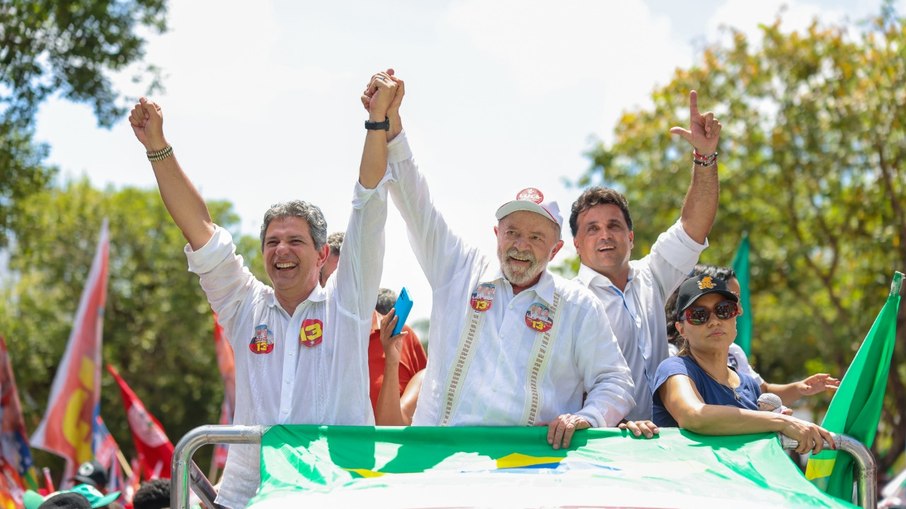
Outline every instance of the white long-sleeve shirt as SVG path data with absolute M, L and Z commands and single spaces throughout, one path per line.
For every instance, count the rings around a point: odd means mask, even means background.
M 432 289 L 433 295 L 427 368 L 412 425 L 532 425 L 550 421 L 565 413 L 581 415 L 595 427 L 616 425 L 633 405 L 631 378 L 602 305 L 589 291 L 577 284 L 545 271 L 538 283 L 514 296 L 512 286 L 503 276 L 496 258 L 487 258 L 452 233 L 430 199 L 428 187 L 412 158 L 394 168 L 395 183 L 389 191 L 408 227 L 411 245 Z M 554 318 L 550 323 L 534 316 L 545 310 Z M 390 144 L 408 147 L 404 134 Z
M 592 291 L 603 304 L 633 377 L 635 387 L 633 395 L 636 404 L 626 417 L 631 420 L 650 420 L 652 416 L 652 398 L 651 385 L 658 366 L 668 355 L 665 308 L 666 300 L 688 275 L 694 267 L 707 244 L 699 244 L 686 233 L 678 221 L 658 237 L 649 254 L 642 259 L 630 261 L 629 279 L 623 291 L 618 288 L 605 276 L 582 264 L 575 279 Z
M 338 267 L 323 289 L 319 284 L 290 316 L 278 302 L 273 289 L 255 278 L 244 265 L 228 232 L 219 227 L 206 245 L 194 252 L 186 245 L 190 271 L 196 273 L 234 351 L 236 376 L 236 400 L 234 425 L 314 424 L 374 425 L 374 419 L 369 397 L 367 350 L 372 315 L 380 283 L 384 251 L 384 228 L 387 210 L 386 177 L 373 191 L 356 184 L 351 214 Z M 260 485 L 260 450 L 258 445 L 231 445 L 217 502 L 231 508 L 245 507 Z

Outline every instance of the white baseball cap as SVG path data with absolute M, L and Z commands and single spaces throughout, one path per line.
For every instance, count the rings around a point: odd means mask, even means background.
M 516 199 L 503 204 L 496 212 L 496 219 L 499 221 L 511 213 L 519 211 L 527 211 L 536 213 L 556 223 L 562 229 L 563 220 L 556 201 L 544 202 L 544 194 L 539 190 L 531 187 L 522 190 L 516 195 Z

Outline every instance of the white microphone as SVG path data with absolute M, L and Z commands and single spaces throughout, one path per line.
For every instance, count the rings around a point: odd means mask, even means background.
M 781 398 L 776 394 L 765 392 L 760 395 L 757 401 L 758 407 L 759 410 L 776 412 L 781 414 L 786 408 L 783 404 Z

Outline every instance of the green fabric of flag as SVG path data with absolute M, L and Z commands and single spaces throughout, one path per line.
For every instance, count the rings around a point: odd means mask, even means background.
M 676 429 L 665 429 L 654 439 L 636 439 L 627 432 L 611 428 L 578 431 L 568 449 L 553 450 L 546 442 L 547 427 L 364 427 L 296 425 L 272 427 L 263 435 L 261 449 L 261 488 L 248 507 L 258 509 L 286 507 L 651 507 L 732 507 L 736 509 L 762 507 L 847 508 L 856 507 L 826 495 L 806 480 L 782 448 L 777 434 L 707 437 Z
M 900 300 L 900 292 L 903 274 L 897 271 L 893 278 L 890 294 L 846 372 L 822 422 L 822 427 L 832 432 L 846 434 L 870 448 L 874 440 L 880 418 L 896 336 L 896 323 Z M 853 500 L 853 464 L 850 456 L 832 451 L 825 451 L 809 459 L 805 476 L 830 494 L 845 500 Z
M 749 260 L 750 244 L 748 235 L 744 233 L 732 263 L 732 267 L 737 276 L 740 287 L 740 304 L 744 311 L 742 315 L 737 318 L 737 336 L 735 342 L 745 353 L 747 357 L 751 355 L 751 346 L 753 331 L 753 316 L 750 295 L 750 264 Z

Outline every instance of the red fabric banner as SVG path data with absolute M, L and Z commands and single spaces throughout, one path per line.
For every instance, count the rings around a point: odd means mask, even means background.
M 0 425 L 0 465 L 9 465 L 17 472 L 19 480 L 19 487 L 23 489 L 38 489 L 37 477 L 28 443 L 27 435 L 15 378 L 4 337 L 0 336 L 0 413 L 2 417 Z
M 168 438 L 159 421 L 145 409 L 144 405 L 113 366 L 108 364 L 106 368 L 114 378 L 119 386 L 138 457 L 145 480 L 149 480 L 157 477 L 164 478 L 170 478 L 170 468 L 174 447 Z
M 105 218 L 102 226 L 95 256 L 82 294 L 66 349 L 57 369 L 52 386 L 45 415 L 30 440 L 32 446 L 57 454 L 67 461 L 62 479 L 64 484 L 75 475 L 75 470 L 79 464 L 92 459 L 92 435 L 94 427 L 94 413 L 100 398 L 100 377 L 103 313 L 106 301 L 108 274 L 109 242 L 108 224 Z
M 235 371 L 234 356 L 232 348 L 224 333 L 223 328 L 219 323 L 217 315 L 214 312 L 214 342 L 218 365 L 224 385 L 224 398 L 219 424 L 232 424 L 233 420 L 235 400 Z M 227 446 L 223 444 L 218 444 L 214 446 L 213 467 L 220 469 L 224 468 L 227 456 Z

